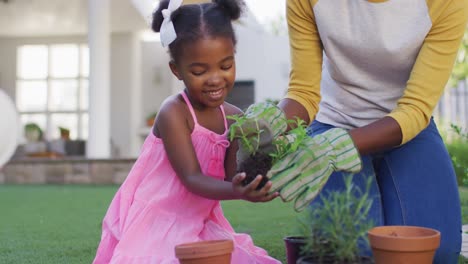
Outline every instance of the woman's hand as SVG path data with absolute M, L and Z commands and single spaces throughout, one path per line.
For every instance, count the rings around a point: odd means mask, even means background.
M 260 183 L 262 176 L 258 175 L 254 180 L 247 185 L 243 186 L 242 181 L 246 176 L 245 173 L 237 173 L 232 180 L 232 186 L 233 190 L 241 199 L 246 200 L 252 202 L 267 202 L 272 200 L 277 197 L 278 197 L 279 193 L 278 192 L 274 192 L 270 194 L 268 193 L 272 185 L 272 182 L 267 182 L 263 188 L 256 190 L 257 187 Z
M 347 130 L 339 128 L 333 128 L 312 137 L 305 136 L 296 151 L 288 154 L 274 164 L 266 175 L 272 185 L 271 190 L 279 192 L 283 201 L 288 202 L 295 199 L 294 208 L 297 211 L 302 211 L 320 192 L 330 176 L 335 171 L 342 171 L 352 173 L 358 173 L 362 168 L 362 160 Z
M 253 153 L 260 151 L 267 153 L 275 151 L 275 148 L 272 144 L 273 140 L 287 130 L 287 121 L 283 112 L 277 105 L 269 102 L 260 102 L 249 106 L 242 118 L 237 121 L 231 128 L 234 128 L 230 137 L 234 136 L 239 142 L 239 148 L 236 155 L 237 157 L 237 164 L 240 164 L 246 160 Z M 247 146 L 245 140 L 247 140 Z

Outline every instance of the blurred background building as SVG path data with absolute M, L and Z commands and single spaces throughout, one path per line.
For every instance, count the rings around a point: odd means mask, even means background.
M 122 183 L 138 154 L 143 141 L 151 129 L 152 122 L 163 100 L 170 95 L 177 93 L 183 89 L 183 84 L 172 75 L 168 67 L 169 58 L 167 52 L 160 44 L 158 34 L 151 32 L 149 25 L 151 15 L 157 4 L 156 0 L 0 0 L 0 89 L 12 99 L 19 113 L 18 146 L 12 160 L 4 167 L 0 164 L 0 183 Z M 289 47 L 284 16 L 284 0 L 247 0 L 248 11 L 235 25 L 238 41 L 236 57 L 237 73 L 235 88 L 227 100 L 242 108 L 259 101 L 276 100 L 282 97 L 287 86 L 289 74 Z M 466 79 L 468 75 L 468 30 L 450 82 L 433 115 L 442 129 L 455 125 L 466 131 L 468 124 L 468 89 Z M 184 0 L 186 4 L 205 0 Z M 269 22 L 264 19 L 265 14 L 269 15 Z
M 152 12 L 158 1 L 132 0 L 2 0 L 0 6 L 0 86 L 15 102 L 19 113 L 22 129 L 20 147 L 15 158 L 28 154 L 35 156 L 85 155 L 89 158 L 136 158 L 143 139 L 151 131 L 146 119 L 152 120 L 166 96 L 179 92 L 183 84 L 173 77 L 168 67 L 168 56 L 166 50 L 160 46 L 158 34 L 150 32 L 148 24 Z M 237 55 L 237 76 L 236 87 L 228 100 L 242 108 L 256 101 L 280 98 L 287 86 L 289 71 L 289 50 L 287 36 L 273 33 L 260 23 L 252 12 L 248 11 L 235 25 L 238 38 Z

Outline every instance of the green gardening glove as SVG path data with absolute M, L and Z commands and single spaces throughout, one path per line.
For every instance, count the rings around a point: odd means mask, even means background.
M 269 192 L 274 192 L 279 191 L 281 199 L 286 202 L 295 199 L 294 207 L 296 211 L 301 211 L 315 198 L 327 181 L 330 175 L 335 171 L 345 171 L 355 173 L 359 172 L 363 166 L 358 152 L 350 136 L 346 130 L 339 128 L 333 128 L 319 135 L 304 138 L 299 148 L 294 152 L 286 156 L 274 164 L 267 174 L 267 176 L 273 184 Z
M 235 138 L 240 138 L 245 135 L 249 142 L 249 146 L 246 146 L 242 140 L 239 140 L 239 149 L 236 155 L 237 157 L 237 163 L 240 164 L 249 157 L 251 153 L 259 152 L 269 153 L 277 149 L 272 144 L 273 140 L 286 131 L 287 127 L 287 121 L 284 112 L 275 104 L 268 102 L 262 102 L 250 105 L 244 114 L 245 119 L 240 123 L 235 124 Z

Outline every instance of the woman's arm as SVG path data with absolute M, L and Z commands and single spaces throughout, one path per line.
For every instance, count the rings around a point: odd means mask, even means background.
M 322 55 L 323 49 L 312 9 L 316 1 L 302 0 L 287 0 L 287 11 L 288 25 L 291 48 L 291 77 L 286 98 L 280 101 L 279 105 L 285 113 L 287 119 L 292 119 L 299 118 L 309 123 L 314 119 L 317 112 L 320 99 L 320 87 L 322 63 Z M 365 154 L 374 152 L 400 144 L 402 140 L 402 134 L 400 126 L 396 120 L 390 117 L 386 117 L 367 126 L 355 129 L 350 132 L 352 138 L 357 148 L 361 154 Z
M 351 130 L 350 133 L 356 146 L 361 154 L 367 154 L 380 151 L 403 144 L 412 139 L 428 125 L 434 108 L 440 97 L 451 72 L 461 39 L 465 29 L 468 16 L 468 7 L 466 1 L 438 1 L 430 0 L 428 4 L 433 25 L 425 40 L 415 63 L 403 96 L 398 100 L 396 108 L 387 116 L 366 126 Z M 288 22 L 290 34 L 292 61 L 292 73 L 287 98 L 280 101 L 280 106 L 285 112 L 288 119 L 296 116 L 308 121 L 312 121 L 316 114 L 319 97 L 316 93 L 319 89 L 319 76 L 322 72 L 317 68 L 322 56 L 318 54 L 320 45 L 312 10 L 306 4 L 310 1 L 300 0 L 288 0 Z M 303 24 L 310 25 L 304 29 Z M 315 59 L 311 56 L 315 51 Z M 306 36 L 312 34 L 310 38 Z
M 370 154 L 397 146 L 402 142 L 402 131 L 398 122 L 394 119 L 390 117 L 384 117 L 384 118 L 365 126 L 358 128 L 353 129 L 349 132 L 354 143 L 360 154 L 363 155 Z
M 428 1 L 429 12 L 432 22 L 432 26 L 426 37 L 417 57 L 408 81 L 407 86 L 402 97 L 398 100 L 396 108 L 389 114 L 399 125 L 401 129 L 402 140 L 394 145 L 404 144 L 413 138 L 425 128 L 429 123 L 434 109 L 438 102 L 453 68 L 454 62 L 460 46 L 460 42 L 464 33 L 468 16 L 468 2 L 455 0 L 443 1 L 436 1 L 432 0 Z
M 315 21 L 315 17 L 313 11 L 313 5 L 318 1 L 304 0 L 287 0 L 286 12 L 291 56 L 291 68 L 289 85 L 285 99 L 282 100 L 279 105 L 285 111 L 287 119 L 293 119 L 297 116 L 309 124 L 315 117 L 320 99 L 320 85 L 322 69 L 323 49 L 321 41 Z
M 357 128 L 350 131 L 351 136 L 361 154 L 367 154 L 383 150 L 406 143 L 427 127 L 434 109 L 444 89 L 451 72 L 465 29 L 468 16 L 468 2 L 452 0 L 453 1 L 428 1 L 429 10 L 433 25 L 425 39 L 414 65 L 403 96 L 397 101 L 397 106 L 388 116 L 361 128 Z
M 294 120 L 298 118 L 305 121 L 308 125 L 311 121 L 307 110 L 302 104 L 292 99 L 286 98 L 281 100 L 278 104 L 278 106 L 282 109 L 286 116 L 287 121 L 288 120 Z

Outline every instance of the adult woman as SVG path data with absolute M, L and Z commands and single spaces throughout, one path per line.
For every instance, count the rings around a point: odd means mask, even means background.
M 287 0 L 287 16 L 291 50 L 292 67 L 287 95 L 278 105 L 288 119 L 297 117 L 311 123 L 311 138 L 313 142 L 307 150 L 299 150 L 298 158 L 288 158 L 272 169 L 267 175 L 284 200 L 296 199 L 296 209 L 312 200 L 325 183 L 321 195 L 343 187 L 342 171 L 356 172 L 375 179 L 372 188 L 374 200 L 371 216 L 377 225 L 416 225 L 436 228 L 442 232 L 441 246 L 435 256 L 435 263 L 456 263 L 461 245 L 461 222 L 459 198 L 456 180 L 451 161 L 431 116 L 450 74 L 465 27 L 468 14 L 468 0 L 455 0 Z M 344 158 L 334 155 L 340 151 L 353 154 Z M 333 143 L 336 138 L 343 138 L 345 142 L 338 146 Z M 313 160 L 307 164 L 299 161 L 305 157 Z M 359 182 L 362 177 L 355 177 L 357 185 L 362 185 L 364 181 Z M 315 153 L 319 148 L 324 150 L 321 154 Z M 284 180 L 291 173 L 295 175 Z

